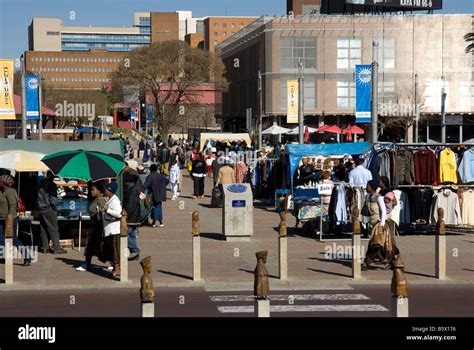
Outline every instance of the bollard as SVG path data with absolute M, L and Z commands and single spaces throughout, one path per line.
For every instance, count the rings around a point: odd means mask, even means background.
M 392 296 L 391 305 L 391 317 L 409 317 L 409 306 L 408 297 L 407 280 L 404 274 L 404 262 L 399 255 L 395 260 L 392 266 L 393 272 L 391 287 Z
M 4 248 L 5 260 L 5 284 L 13 284 L 13 218 L 12 214 L 8 214 L 6 222 L 5 233 L 5 244 Z
M 279 213 L 281 221 L 279 227 L 279 278 L 282 280 L 288 280 L 288 255 L 287 236 L 286 217 L 286 213 L 287 212 L 283 211 Z
M 446 279 L 446 232 L 444 218 L 444 211 L 443 207 L 438 209 L 438 214 L 437 231 L 435 247 L 436 255 L 435 268 L 436 278 L 441 279 Z
M 353 224 L 352 247 L 352 279 L 361 279 L 361 226 L 359 218 L 360 213 L 358 208 L 354 208 L 353 211 L 352 224 Z
M 150 275 L 152 271 L 151 257 L 146 257 L 140 261 L 141 266 L 143 270 L 143 274 L 141 278 L 141 286 L 140 293 L 141 303 L 142 317 L 149 318 L 149 317 L 153 318 L 155 315 L 155 309 L 154 305 L 155 297 L 155 292 L 152 279 Z
M 255 317 L 270 317 L 270 302 L 268 298 L 269 294 L 269 275 L 265 265 L 267 259 L 268 253 L 267 251 L 261 251 L 256 253 L 257 263 L 254 273 L 254 294 L 255 298 L 254 307 Z
M 192 213 L 192 229 L 193 241 L 192 240 L 193 247 L 193 281 L 197 281 L 201 280 L 201 259 L 200 236 L 199 213 L 200 212 L 196 211 Z
M 120 221 L 121 226 L 120 227 L 120 272 L 121 270 L 120 277 L 120 282 L 128 282 L 128 259 L 129 255 L 128 246 L 128 216 L 127 212 L 123 209 L 122 214 Z

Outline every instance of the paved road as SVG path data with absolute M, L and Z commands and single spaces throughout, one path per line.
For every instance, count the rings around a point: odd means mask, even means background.
M 1 317 L 140 317 L 139 289 L 115 289 L 113 290 L 99 290 L 63 291 L 3 292 L 1 297 L 0 312 Z M 354 286 L 354 288 L 335 290 L 274 291 L 271 299 L 272 317 L 390 317 L 390 294 L 388 286 Z M 208 291 L 203 288 L 157 288 L 156 315 L 162 317 L 246 317 L 253 316 L 253 300 L 251 291 Z M 417 317 L 474 317 L 474 286 L 467 286 L 411 286 L 409 290 L 410 296 L 410 316 Z

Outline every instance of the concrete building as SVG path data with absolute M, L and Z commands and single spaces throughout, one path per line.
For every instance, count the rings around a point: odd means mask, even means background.
M 204 19 L 204 47 L 206 51 L 214 52 L 217 45 L 232 37 L 235 34 L 245 28 L 259 18 L 257 17 L 208 17 Z
M 246 108 L 251 108 L 256 118 L 259 109 L 258 86 L 258 71 L 263 74 L 263 109 L 268 125 L 274 119 L 286 124 L 287 100 L 287 80 L 298 78 L 298 62 L 302 61 L 304 68 L 304 95 L 306 123 L 310 125 L 337 124 L 343 126 L 354 122 L 355 108 L 355 65 L 373 63 L 372 43 L 375 38 L 379 45 L 374 55 L 379 63 L 379 113 L 382 121 L 401 116 L 413 117 L 415 78 L 417 74 L 419 82 L 421 120 L 420 137 L 427 139 L 440 139 L 440 124 L 441 90 L 444 86 L 447 93 L 447 119 L 449 140 L 457 142 L 474 136 L 474 55 L 465 53 L 466 43 L 462 37 L 473 30 L 473 15 L 424 15 L 361 16 L 300 16 L 292 20 L 287 17 L 263 17 L 235 36 L 219 45 L 218 49 L 225 63 L 230 84 L 228 92 L 223 96 L 223 114 L 227 121 L 227 128 L 236 131 L 245 127 Z

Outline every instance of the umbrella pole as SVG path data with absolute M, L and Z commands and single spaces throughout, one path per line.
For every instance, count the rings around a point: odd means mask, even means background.
M 81 186 L 80 206 L 79 223 L 79 234 L 78 249 L 79 253 L 81 250 L 81 240 L 82 222 L 82 197 L 83 187 Z

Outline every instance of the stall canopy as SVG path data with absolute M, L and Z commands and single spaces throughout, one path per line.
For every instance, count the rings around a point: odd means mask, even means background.
M 251 144 L 251 140 L 249 134 L 247 133 L 201 133 L 200 136 L 200 150 L 202 151 L 207 141 L 226 141 L 230 142 L 237 141 L 244 141 L 249 145 Z
M 293 186 L 293 175 L 297 168 L 299 163 L 304 156 L 343 157 L 349 155 L 360 155 L 370 150 L 371 146 L 369 143 L 365 142 L 361 143 L 352 143 L 330 144 L 306 144 L 304 145 L 286 144 L 286 152 L 289 154 L 291 181 L 292 188 Z

